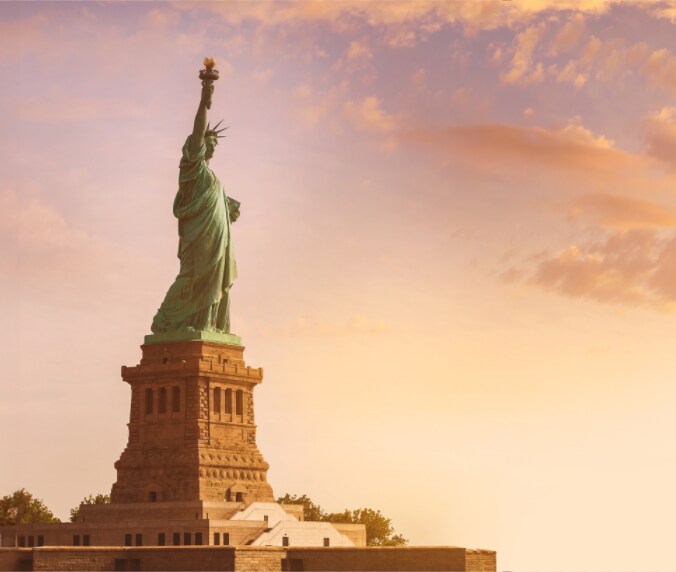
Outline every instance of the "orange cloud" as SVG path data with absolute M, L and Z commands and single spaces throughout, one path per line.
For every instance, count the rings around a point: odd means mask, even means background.
M 676 207 L 627 196 L 601 192 L 585 194 L 577 197 L 570 202 L 568 213 L 571 218 L 585 218 L 601 226 L 612 228 L 631 229 L 660 228 L 676 228 Z
M 653 84 L 669 91 L 672 95 L 676 95 L 676 56 L 666 49 L 661 49 L 653 52 L 648 58 L 643 69 L 644 73 Z
M 336 99 L 333 92 L 325 93 L 316 92 L 309 84 L 305 83 L 300 85 L 294 90 L 293 95 L 297 103 L 297 110 L 302 123 L 308 128 L 313 128 L 317 126 L 320 121 L 330 116 L 332 111 L 336 105 Z
M 676 237 L 673 233 L 665 238 L 655 231 L 635 230 L 611 233 L 605 240 L 581 245 L 571 245 L 554 254 L 550 254 L 537 263 L 528 283 L 551 292 L 569 297 L 590 299 L 598 302 L 634 306 L 648 306 L 661 311 L 673 311 L 676 307 Z
M 514 41 L 515 47 L 509 70 L 501 75 L 501 79 L 504 83 L 511 84 L 522 84 L 537 83 L 543 80 L 543 68 L 542 64 L 533 65 L 533 52 L 544 32 L 545 27 L 543 23 L 528 27 L 527 29 L 516 36 Z
M 581 51 L 578 60 L 570 60 L 565 68 L 557 75 L 557 81 L 574 83 L 578 87 L 590 77 L 594 77 L 597 81 L 613 81 L 620 77 L 631 77 L 638 73 L 648 79 L 649 83 L 654 86 L 665 90 L 676 95 L 676 55 L 664 48 L 652 51 L 646 43 L 639 42 L 627 47 L 623 39 L 619 38 L 603 41 L 593 35 Z
M 576 46 L 582 37 L 585 30 L 585 19 L 583 13 L 575 13 L 559 31 L 552 42 L 548 52 L 551 57 L 569 51 Z
M 647 148 L 647 152 L 651 155 L 669 164 L 672 168 L 676 168 L 676 107 L 665 107 L 646 120 L 645 124 Z
M 586 75 L 577 71 L 575 62 L 571 60 L 558 74 L 556 79 L 557 83 L 572 83 L 575 87 L 579 89 L 586 83 L 587 79 Z
M 348 72 L 364 71 L 368 71 L 371 75 L 375 77 L 375 71 L 370 63 L 373 58 L 373 52 L 366 37 L 361 39 L 351 41 L 344 54 L 331 68 L 335 71 L 343 69 Z
M 343 106 L 343 111 L 345 115 L 357 129 L 385 133 L 391 132 L 394 128 L 396 124 L 396 117 L 387 113 L 382 108 L 382 100 L 374 96 L 370 96 L 358 103 L 351 101 L 347 101 Z
M 348 61 L 363 60 L 369 60 L 373 58 L 373 53 L 367 43 L 363 40 L 354 40 L 349 44 L 346 54 L 346 58 Z
M 551 175 L 593 184 L 616 184 L 645 183 L 644 171 L 652 165 L 646 158 L 626 153 L 613 147 L 613 141 L 602 135 L 596 135 L 580 123 L 579 118 L 574 118 L 567 125 L 557 130 L 512 125 L 486 124 L 459 126 L 436 129 L 415 129 L 402 132 L 398 135 L 400 142 L 434 151 L 445 161 L 459 159 L 480 169 L 493 166 L 499 166 L 503 175 L 514 170 L 523 173 L 525 169 L 544 168 Z
M 478 2 L 439 2 L 432 0 L 397 0 L 389 2 L 349 0 L 339 1 L 303 1 L 283 3 L 275 2 L 200 3 L 190 2 L 179 2 L 174 5 L 181 9 L 193 11 L 209 11 L 232 23 L 251 21 L 274 25 L 296 21 L 319 21 L 343 24 L 356 20 L 362 20 L 373 26 L 391 26 L 406 23 L 424 23 L 426 29 L 435 30 L 434 21 L 444 24 L 457 23 L 465 25 L 470 31 L 510 27 L 519 22 L 527 21 L 538 14 L 574 11 L 586 14 L 598 14 L 608 11 L 614 2 L 619 4 L 621 0 L 589 0 L 583 3 L 576 0 L 522 0 L 518 2 L 506 2 L 494 0 Z

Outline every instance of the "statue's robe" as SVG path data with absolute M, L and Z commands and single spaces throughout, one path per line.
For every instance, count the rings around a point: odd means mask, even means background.
M 151 329 L 154 334 L 186 330 L 217 331 L 229 333 L 229 290 L 236 276 L 236 265 L 230 231 L 230 207 L 239 204 L 227 197 L 221 183 L 208 166 L 205 159 L 206 147 L 204 142 L 199 150 L 193 150 L 191 134 L 187 139 L 182 151 L 182 158 L 180 162 L 179 188 L 174 202 L 173 211 L 178 220 L 180 272 L 169 289 L 162 304 L 154 318 Z

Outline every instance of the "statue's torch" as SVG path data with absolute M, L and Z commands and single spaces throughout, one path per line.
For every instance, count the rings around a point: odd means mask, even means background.
M 206 101 L 207 109 L 210 109 L 211 105 L 211 94 L 213 91 L 213 82 L 219 79 L 219 73 L 217 69 L 215 69 L 216 61 L 213 57 L 206 57 L 204 60 L 204 64 L 205 68 L 200 70 L 199 77 L 202 81 L 203 91 L 207 93 L 207 99 Z M 209 88 L 211 89 L 204 89 Z

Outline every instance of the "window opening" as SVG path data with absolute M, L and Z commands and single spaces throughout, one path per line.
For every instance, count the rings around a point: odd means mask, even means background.
M 167 412 L 167 390 L 164 386 L 159 389 L 158 404 L 158 412 L 163 414 Z
M 217 387 L 213 389 L 213 412 L 215 413 L 219 413 L 220 415 L 221 409 L 221 388 Z
M 232 415 L 232 389 L 226 389 L 225 392 L 225 413 L 229 415 Z
M 146 415 L 153 413 L 154 407 L 153 399 L 154 395 L 153 389 L 147 388 L 145 391 L 145 411 Z
M 180 412 L 180 387 L 175 385 L 172 389 L 172 412 Z
M 236 415 L 243 415 L 243 391 L 241 390 L 237 390 L 236 395 Z

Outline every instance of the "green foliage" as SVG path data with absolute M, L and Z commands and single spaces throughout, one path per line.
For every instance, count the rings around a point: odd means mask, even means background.
M 304 508 L 304 516 L 306 521 L 324 521 L 328 522 L 361 524 L 365 525 L 367 546 L 403 546 L 408 544 L 408 540 L 403 536 L 395 533 L 390 519 L 385 517 L 380 511 L 367 508 L 352 510 L 347 509 L 341 513 L 326 513 L 306 495 L 299 496 L 287 494 L 283 497 L 278 498 L 277 502 L 283 504 L 302 504 Z
M 104 504 L 110 503 L 110 499 L 109 495 L 102 494 L 98 494 L 94 496 L 90 494 L 81 501 L 80 505 L 70 510 L 70 521 L 74 522 L 78 521 L 80 513 L 80 506 L 84 504 L 85 505 Z
M 283 497 L 278 497 L 277 502 L 281 504 L 299 504 L 304 506 L 304 518 L 308 521 L 319 521 L 323 520 L 324 513 L 319 505 L 317 505 L 306 495 L 299 496 L 295 495 L 289 495 L 288 493 Z
M 351 510 L 346 510 L 341 513 L 337 513 L 327 514 L 323 520 L 334 522 L 364 524 L 366 528 L 366 541 L 368 546 L 405 546 L 409 541 L 400 534 L 394 534 L 394 530 L 391 523 L 391 519 L 385 517 L 379 510 L 375 510 L 367 508 Z
M 46 507 L 42 500 L 32 497 L 34 496 L 23 488 L 10 495 L 5 496 L 0 499 L 0 525 L 8 525 L 32 523 L 57 523 L 61 521 Z

